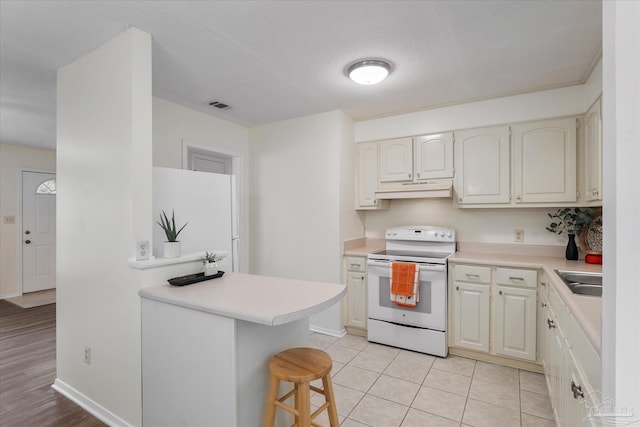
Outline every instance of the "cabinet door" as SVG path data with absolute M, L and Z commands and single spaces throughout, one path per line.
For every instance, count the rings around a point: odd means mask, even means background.
M 376 142 L 365 143 L 357 144 L 357 207 L 367 207 L 376 206 L 378 201 L 375 196 L 375 192 L 377 188 L 378 178 L 378 146 Z
M 532 361 L 536 361 L 536 289 L 525 289 L 497 286 L 496 305 L 496 353 Z
M 366 273 L 358 272 L 347 272 L 347 325 L 365 329 L 367 316 L 366 309 L 367 298 L 366 291 Z
M 380 182 L 389 182 L 412 181 L 413 177 L 413 166 L 412 162 L 413 154 L 413 144 L 411 138 L 398 138 L 400 139 L 387 140 L 379 142 L 380 156 Z
M 586 114 L 584 122 L 585 134 L 585 201 L 591 201 L 602 200 L 602 138 L 601 115 L 600 100 L 598 100 Z
M 490 286 L 484 285 L 461 283 L 455 283 L 454 302 L 455 317 L 454 324 L 454 342 L 457 347 L 467 348 L 484 352 L 489 352 L 489 322 Z
M 562 119 L 548 120 L 517 125 L 513 127 L 514 155 L 513 159 L 515 203 L 542 202 L 576 202 L 576 118 L 570 118 Z
M 459 204 L 491 204 L 510 203 L 510 147 L 509 126 L 460 131 L 455 133 L 455 155 L 456 191 Z
M 562 400 L 563 390 L 562 383 L 564 375 L 564 355 L 565 345 L 564 340 L 557 326 L 555 315 L 548 304 L 544 310 L 544 315 L 545 319 L 544 326 L 544 344 L 543 348 L 545 363 L 545 376 L 549 390 L 550 398 L 554 413 L 555 419 L 562 422 Z
M 447 133 L 422 136 L 414 138 L 414 161 L 415 181 L 434 179 L 449 178 L 453 178 L 453 133 Z

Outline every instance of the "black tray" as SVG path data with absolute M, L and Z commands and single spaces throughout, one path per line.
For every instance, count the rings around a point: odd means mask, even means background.
M 213 279 L 221 277 L 224 275 L 224 271 L 218 271 L 218 273 L 213 275 L 208 276 L 204 276 L 204 272 L 174 278 L 168 279 L 169 284 L 176 286 L 183 286 L 204 281 Z

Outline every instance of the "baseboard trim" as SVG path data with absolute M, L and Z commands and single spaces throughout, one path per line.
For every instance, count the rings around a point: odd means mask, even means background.
M 8 294 L 0 295 L 0 300 L 3 299 L 8 299 L 18 297 L 22 295 L 21 293 L 11 293 L 13 294 Z
M 310 325 L 309 330 L 310 328 L 310 331 L 318 333 L 335 337 L 340 338 L 341 338 L 347 335 L 347 331 L 343 328 L 343 329 L 338 331 L 336 330 L 324 328 L 312 325 Z
M 51 387 L 56 391 L 63 395 L 106 424 L 113 427 L 132 427 L 132 425 L 123 420 L 114 414 L 59 379 L 57 377 Z

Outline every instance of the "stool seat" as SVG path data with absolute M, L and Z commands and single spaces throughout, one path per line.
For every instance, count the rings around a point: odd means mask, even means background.
M 292 348 L 281 352 L 273 356 L 269 362 L 269 369 L 271 376 L 271 382 L 265 422 L 266 427 L 274 427 L 276 407 L 282 408 L 295 416 L 295 426 L 300 427 L 321 426 L 313 421 L 322 411 L 327 410 L 331 427 L 338 427 L 338 418 L 330 375 L 332 367 L 331 357 L 323 351 L 313 348 Z M 325 395 L 325 403 L 311 415 L 310 405 L 310 390 Z M 281 397 L 278 397 L 280 381 L 292 382 L 294 386 L 293 390 Z M 322 378 L 323 390 L 309 384 L 309 382 Z M 295 400 L 295 408 L 287 406 L 284 402 L 293 396 Z
M 272 357 L 269 363 L 269 368 L 271 375 L 283 381 L 296 382 L 309 382 L 323 377 L 329 374 L 332 368 L 332 361 L 329 355 L 322 351 L 312 348 L 293 348 L 281 352 Z

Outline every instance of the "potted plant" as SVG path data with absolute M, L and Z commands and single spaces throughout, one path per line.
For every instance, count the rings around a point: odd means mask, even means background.
M 164 243 L 164 258 L 178 258 L 181 254 L 181 243 L 177 239 L 178 236 L 188 223 L 186 223 L 178 230 L 175 223 L 175 213 L 173 210 L 171 220 L 169 220 L 164 210 L 160 216 L 160 222 L 156 222 L 164 231 L 167 239 Z
M 213 275 L 218 273 L 218 266 L 217 262 L 222 260 L 225 257 L 219 256 L 215 253 L 211 253 L 205 252 L 205 256 L 202 258 L 204 266 L 204 275 L 207 276 Z
M 575 236 L 581 232 L 585 226 L 589 225 L 593 220 L 591 216 L 592 208 L 560 208 L 554 213 L 548 213 L 549 218 L 553 220 L 545 229 L 559 235 L 566 231 L 568 237 L 568 242 L 565 255 L 568 260 L 578 260 L 578 249 L 575 240 Z

